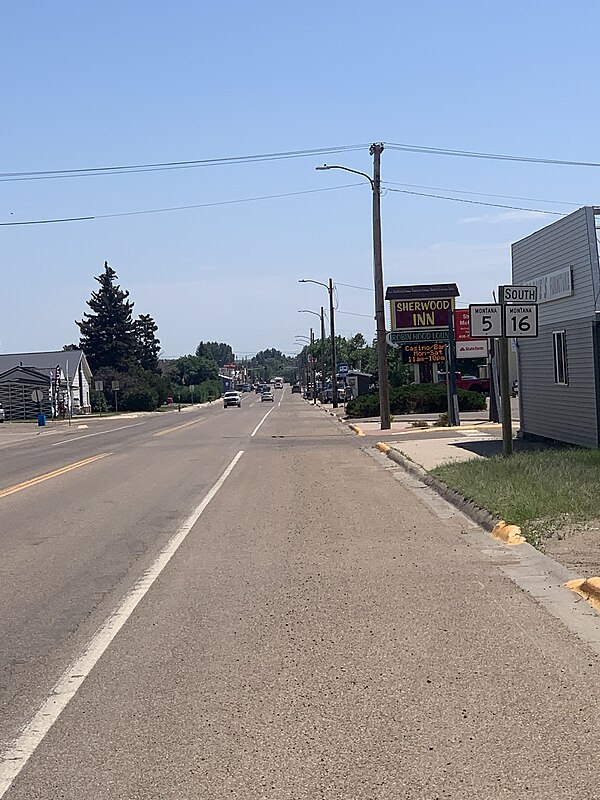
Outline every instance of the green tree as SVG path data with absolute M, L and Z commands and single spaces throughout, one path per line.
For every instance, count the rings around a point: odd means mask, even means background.
M 230 345 L 225 343 L 211 342 L 205 342 L 201 341 L 196 348 L 195 356 L 202 357 L 214 361 L 220 367 L 234 362 L 234 354 Z
M 131 362 L 135 360 L 136 350 L 136 340 L 132 316 L 133 302 L 128 300 L 129 292 L 122 289 L 116 282 L 118 275 L 105 261 L 103 273 L 94 279 L 100 284 L 99 290 L 93 291 L 87 303 L 92 313 L 85 312 L 83 321 L 76 323 L 80 330 L 80 347 L 86 354 L 88 361 L 93 372 L 105 366 L 117 370 L 125 370 Z
M 185 355 L 176 360 L 174 365 L 173 378 L 178 384 L 185 385 L 199 385 L 207 381 L 218 379 L 218 367 L 215 361 L 206 358 L 193 355 Z
M 142 368 L 154 372 L 159 372 L 158 358 L 160 351 L 160 341 L 155 335 L 158 330 L 158 327 L 152 317 L 148 314 L 141 314 L 134 323 L 134 330 L 137 348 L 137 360 Z

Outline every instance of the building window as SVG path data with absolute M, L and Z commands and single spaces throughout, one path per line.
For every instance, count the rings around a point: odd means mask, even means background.
M 554 373 L 555 383 L 561 385 L 568 385 L 568 371 L 566 341 L 566 331 L 553 331 L 554 368 Z

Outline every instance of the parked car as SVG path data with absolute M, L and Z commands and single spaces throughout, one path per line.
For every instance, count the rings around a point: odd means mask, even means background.
M 224 408 L 231 406 L 241 407 L 241 394 L 236 391 L 227 391 L 223 396 L 223 400 Z
M 262 392 L 261 397 L 261 402 L 268 401 L 274 402 L 274 396 L 273 391 L 269 388 Z
M 296 385 L 293 385 L 291 390 L 293 395 L 294 392 L 295 393 L 301 393 L 301 386 L 298 384 L 294 384 Z
M 5 420 L 5 411 L 1 404 L 0 405 L 0 423 L 3 423 Z

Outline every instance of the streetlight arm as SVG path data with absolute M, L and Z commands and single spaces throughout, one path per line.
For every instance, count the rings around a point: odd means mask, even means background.
M 371 185 L 371 188 L 374 189 L 374 182 L 372 178 L 366 173 L 349 168 L 344 166 L 338 165 L 325 165 L 321 166 L 317 166 L 315 169 L 319 171 L 333 169 L 338 169 L 352 173 L 363 177 L 367 179 Z
M 313 283 L 322 286 L 328 290 L 329 292 L 329 287 L 328 285 L 318 281 L 310 279 L 299 279 L 298 282 L 305 283 Z

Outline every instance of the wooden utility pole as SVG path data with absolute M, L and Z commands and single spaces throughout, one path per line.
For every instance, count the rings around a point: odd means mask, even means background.
M 387 355 L 382 257 L 381 218 L 380 200 L 381 196 L 380 159 L 384 147 L 383 143 L 375 143 L 371 145 L 370 152 L 374 159 L 372 189 L 373 195 L 373 237 L 375 308 L 378 372 L 381 427 L 383 431 L 391 428 Z
M 332 408 L 338 408 L 337 378 L 337 368 L 336 353 L 335 334 L 334 311 L 334 304 L 333 281 L 330 277 L 328 283 L 328 288 L 330 304 L 330 325 L 331 347 L 332 371 Z

